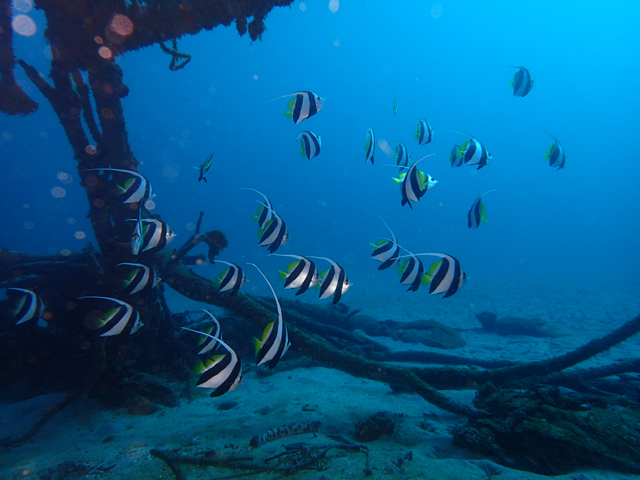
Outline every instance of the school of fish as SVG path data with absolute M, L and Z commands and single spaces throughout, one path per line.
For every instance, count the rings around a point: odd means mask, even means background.
M 144 326 L 133 301 L 160 284 L 162 280 L 150 264 L 152 254 L 164 248 L 174 240 L 175 235 L 165 222 L 151 217 L 143 219 L 143 207 L 156 196 L 148 180 L 136 171 L 104 167 L 82 171 L 85 182 L 90 176 L 93 183 L 107 182 L 115 200 L 134 215 L 124 221 L 132 225 L 128 248 L 132 257 L 139 257 L 140 261 L 124 261 L 116 265 L 120 276 L 113 296 L 89 295 L 78 298 L 79 303 L 86 305 L 85 326 L 99 336 L 106 337 L 136 333 Z M 258 226 L 258 245 L 266 247 L 270 255 L 293 260 L 278 273 L 285 289 L 296 289 L 296 296 L 315 288 L 320 299 L 332 298 L 333 305 L 338 303 L 351 286 L 344 268 L 330 258 L 319 256 L 275 253 L 290 240 L 286 224 L 266 195 L 257 189 L 246 187 L 260 196 L 258 209 L 254 219 Z M 389 235 L 371 243 L 371 258 L 380 263 L 378 271 L 397 267 L 399 283 L 412 292 L 427 286 L 430 295 L 452 296 L 464 286 L 467 276 L 457 258 L 447 252 L 413 253 L 399 243 L 393 231 L 381 217 Z M 235 390 L 242 383 L 242 366 L 239 356 L 222 338 L 222 325 L 209 310 L 204 310 L 203 321 L 211 322 L 211 327 L 201 330 L 183 329 L 199 336 L 198 355 L 208 355 L 194 369 L 199 376 L 196 386 L 211 389 L 211 396 L 216 397 Z M 275 368 L 290 346 L 289 337 L 276 291 L 258 265 L 247 263 L 263 277 L 273 294 L 278 318 L 266 325 L 261 338 L 254 338 L 256 364 Z M 418 168 L 419 164 L 433 155 L 427 155 L 411 163 L 406 144 L 399 142 L 395 149 L 395 162 L 400 176 L 392 178 L 401 192 L 401 205 L 411 207 L 439 182 Z M 46 307 L 34 290 L 8 286 L 5 290 L 13 328 L 46 327 Z M 449 160 L 452 167 L 471 165 L 480 170 L 488 165 L 493 158 L 482 142 L 471 135 L 458 132 L 469 139 L 452 148 Z M 319 114 L 326 100 L 310 91 L 299 91 L 276 99 L 291 97 L 285 116 L 297 124 Z M 243 267 L 230 261 L 215 259 L 215 264 L 226 266 L 215 282 L 221 294 L 236 295 L 247 281 Z M 306 129 L 298 135 L 301 156 L 311 160 L 321 154 L 321 136 Z M 467 226 L 477 230 L 486 219 L 483 197 L 495 190 L 490 190 L 477 196 L 467 213 Z M 523 97 L 529 94 L 533 86 L 530 72 L 525 67 L 513 67 L 518 69 L 511 84 L 514 96 Z M 563 146 L 550 134 L 554 142 L 543 156 L 550 166 L 559 170 L 565 167 L 566 158 Z M 435 132 L 425 118 L 419 118 L 414 136 L 419 146 L 429 145 Z M 377 143 L 373 128 L 368 126 L 365 138 L 364 161 L 373 165 Z M 198 181 L 208 182 L 206 176 L 212 165 L 215 151 L 198 168 Z M 315 261 L 327 263 L 329 267 L 320 273 Z M 398 114 L 398 95 L 393 100 L 393 116 Z M 426 268 L 422 258 L 436 258 Z

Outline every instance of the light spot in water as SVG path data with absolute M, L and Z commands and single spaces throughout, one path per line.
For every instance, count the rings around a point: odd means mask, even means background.
M 196 227 L 193 223 L 190 222 L 186 224 L 186 229 L 189 231 L 194 231 Z
M 186 138 L 190 137 L 190 131 L 185 129 L 181 133 L 182 137 Z
M 85 148 L 86 153 L 90 155 L 94 155 L 97 153 L 97 149 L 95 146 L 91 145 L 87 145 Z
M 335 39 L 337 40 L 334 40 L 333 44 L 335 47 L 339 47 L 340 45 L 340 39 Z
M 33 4 L 32 0 L 13 0 L 13 5 L 12 5 L 14 9 L 23 13 L 27 13 L 33 8 Z
M 304 12 L 307 10 L 307 6 L 306 3 L 302 2 L 301 1 L 299 9 Z
M 99 208 L 101 208 L 105 206 L 105 202 L 103 199 L 97 198 L 99 199 L 95 199 L 93 202 L 94 207 Z
M 66 190 L 62 187 L 61 187 L 58 186 L 51 189 L 51 194 L 56 198 L 62 198 L 66 196 Z
M 322 199 L 318 199 L 317 202 L 318 205 L 325 207 L 329 204 L 328 203 L 326 200 Z
M 180 173 L 180 171 L 178 165 L 172 162 L 171 163 L 167 163 L 163 168 L 162 172 L 164 176 L 170 179 L 174 179 L 178 177 Z
M 35 226 L 36 225 L 32 222 L 28 221 L 26 223 L 25 221 L 23 225 L 25 229 L 30 230 L 34 228 Z
M 437 19 L 441 17 L 443 13 L 443 7 L 441 4 L 437 4 L 432 6 L 431 10 L 431 14 L 434 19 Z
M 9 141 L 13 140 L 13 134 L 9 132 L 4 132 L 2 135 L 2 140 Z
M 60 254 L 64 256 L 69 256 L 71 253 L 72 252 L 68 249 L 65 249 L 61 250 Z
M 394 150 L 385 139 L 379 139 L 378 144 L 379 148 L 390 158 L 394 158 L 395 156 L 395 152 Z
M 75 223 L 77 222 L 75 218 L 71 217 L 70 216 L 67 220 L 67 223 L 71 225 L 77 224 Z
M 30 204 L 25 204 L 27 203 L 23 204 L 23 208 L 25 209 L 29 209 L 31 207 Z
M 18 15 L 13 18 L 12 23 L 12 27 L 15 32 L 21 35 L 26 36 L 33 36 L 37 31 L 37 27 L 33 19 L 26 15 Z
M 99 48 L 98 53 L 103 59 L 111 59 L 113 56 L 112 50 L 105 46 L 103 46 Z
M 111 26 L 116 33 L 123 36 L 127 36 L 132 34 L 134 30 L 134 25 L 132 21 L 125 15 L 119 14 L 115 15 L 111 23 Z
M 213 102 L 208 98 L 202 98 L 199 103 L 201 108 L 207 110 L 213 107 Z
M 150 211 L 155 209 L 156 207 L 156 206 L 155 202 L 151 200 L 147 200 L 144 205 L 146 209 Z
M 80 240 L 85 238 L 86 237 L 86 233 L 82 231 L 77 231 L 74 235 L 76 239 L 78 239 Z
M 62 183 L 69 184 L 73 182 L 73 177 L 67 173 L 65 172 L 58 172 L 57 177 Z
M 209 91 L 209 94 L 213 95 L 217 94 L 215 93 L 217 92 L 215 87 L 211 86 L 208 91 Z
M 336 13 L 338 11 L 339 7 L 339 0 L 330 0 L 329 4 L 329 8 L 332 13 Z
M 258 80 L 259 78 L 260 77 L 256 74 L 254 74 L 253 77 L 254 80 Z
M 192 142 L 187 138 L 182 138 L 179 142 L 180 146 L 184 149 L 188 149 L 191 148 Z
M 104 42 L 102 38 L 103 37 L 97 36 L 94 37 L 94 42 L 100 45 L 102 45 Z
M 101 111 L 101 116 L 105 119 L 112 119 L 114 116 L 114 114 L 112 110 L 108 108 L 103 108 Z

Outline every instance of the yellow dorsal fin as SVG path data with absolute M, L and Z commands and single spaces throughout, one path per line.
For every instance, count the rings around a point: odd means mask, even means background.
M 209 337 L 202 335 L 199 340 L 197 345 L 199 346 L 203 344 Z M 208 334 L 209 336 L 213 330 L 213 326 L 211 326 L 201 332 Z
M 257 356 L 263 343 L 262 341 L 255 337 L 253 337 L 253 341 L 255 349 L 255 356 Z
M 263 332 L 261 341 L 264 342 L 271 331 L 272 327 L 273 329 L 274 321 L 272 321 L 266 326 Z

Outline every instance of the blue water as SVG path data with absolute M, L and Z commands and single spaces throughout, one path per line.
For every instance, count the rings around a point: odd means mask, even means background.
M 277 253 L 328 256 L 342 264 L 354 284 L 352 296 L 376 285 L 406 295 L 391 272 L 378 272 L 368 243 L 388 234 L 378 215 L 387 221 L 403 246 L 414 252 L 446 252 L 458 258 L 471 279 L 458 296 L 489 279 L 532 280 L 562 286 L 596 278 L 609 288 L 637 281 L 640 195 L 637 186 L 640 176 L 635 151 L 639 129 L 640 37 L 635 33 L 640 4 L 628 1 L 604 2 L 443 2 L 438 5 L 421 2 L 342 1 L 334 14 L 325 2 L 307 2 L 271 11 L 262 42 L 239 36 L 233 26 L 182 38 L 179 49 L 194 56 L 189 66 L 177 72 L 168 71 L 169 58 L 156 46 L 127 54 L 118 59 L 131 94 L 123 100 L 131 147 L 157 194 L 155 211 L 179 234 L 172 248 L 188 239 L 200 210 L 205 211 L 203 230 L 222 229 L 231 243 L 220 258 L 235 262 L 258 261 L 275 284 L 286 259 L 265 259 L 266 249 L 257 245 L 257 226 L 252 220 L 259 196 L 240 187 L 253 187 L 267 194 L 287 224 L 292 240 Z M 87 204 L 68 142 L 48 103 L 16 68 L 17 80 L 41 106 L 36 114 L 21 118 L 0 117 L 1 247 L 35 253 L 77 251 L 94 238 L 87 217 Z M 393 159 L 377 148 L 375 165 L 364 164 L 364 136 L 369 126 L 393 149 L 400 140 L 407 145 L 412 161 L 433 153 L 420 167 L 440 182 L 411 208 L 400 206 L 400 192 L 391 180 Z M 489 166 L 479 171 L 470 166 L 452 169 L 447 160 L 452 146 L 465 140 L 456 130 L 478 137 L 494 157 Z M 322 112 L 298 125 L 283 116 L 289 98 L 264 102 L 300 90 L 310 90 L 326 99 Z M 42 17 L 32 11 L 40 29 L 36 36 L 16 39 L 16 54 L 47 73 Z M 322 153 L 310 162 L 299 156 L 298 133 L 308 129 L 322 136 Z M 466 213 L 476 197 L 491 188 L 497 190 L 484 198 L 488 221 L 477 230 L 468 230 Z M 527 67 L 536 84 L 525 98 L 513 97 L 509 84 L 515 72 L 513 64 Z M 553 142 L 547 131 L 560 140 L 569 159 L 564 170 L 551 169 L 542 156 Z M 425 117 L 435 131 L 433 143 L 419 147 L 413 137 L 418 118 Z M 215 149 L 209 183 L 197 182 L 196 167 Z M 53 187 L 64 187 L 65 197 L 57 198 L 51 194 Z M 213 278 L 219 270 L 207 265 L 201 272 Z M 268 294 L 259 278 L 252 287 Z M 391 110 L 396 95 L 399 107 L 397 117 Z

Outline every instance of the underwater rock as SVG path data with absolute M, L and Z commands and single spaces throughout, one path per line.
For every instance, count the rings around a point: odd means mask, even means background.
M 594 407 L 586 411 L 579 397 L 568 395 L 553 386 L 529 391 L 500 389 L 489 383 L 479 390 L 473 405 L 485 412 L 470 419 L 466 425 L 455 427 L 452 431 L 454 444 L 479 452 L 508 467 L 531 471 L 543 475 L 562 475 L 584 467 L 611 469 L 634 474 L 640 473 L 640 410 L 610 406 L 604 408 Z
M 526 335 L 536 337 L 559 337 L 565 335 L 561 332 L 553 327 L 547 327 L 547 321 L 539 318 L 525 318 L 513 316 L 506 316 L 499 319 L 496 314 L 491 312 L 484 311 L 475 315 L 485 329 L 503 336 L 514 335 Z
M 390 435 L 394 432 L 398 416 L 385 411 L 381 411 L 371 415 L 364 419 L 356 422 L 354 436 L 358 441 L 367 442 L 374 441 L 385 435 Z
M 463 347 L 466 343 L 461 334 L 457 331 L 435 320 L 424 320 L 409 322 L 400 322 L 389 320 L 380 322 L 365 315 L 354 315 L 354 321 L 359 329 L 372 336 L 383 336 L 407 343 L 421 343 L 427 346 L 432 347 L 446 349 L 453 349 Z

